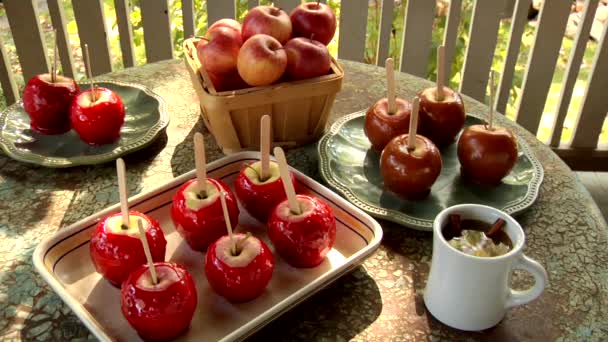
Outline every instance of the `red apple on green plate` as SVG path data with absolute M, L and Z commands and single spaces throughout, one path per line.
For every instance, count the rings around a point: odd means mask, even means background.
M 70 118 L 72 127 L 84 142 L 91 145 L 100 145 L 112 143 L 120 138 L 120 131 L 125 119 L 125 107 L 121 99 L 117 93 L 109 89 L 101 87 L 94 87 L 94 93 L 92 89 L 86 90 L 77 95 L 70 107 Z

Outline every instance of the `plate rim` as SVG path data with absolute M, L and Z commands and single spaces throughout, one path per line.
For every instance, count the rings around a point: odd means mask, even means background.
M 330 138 L 334 137 L 347 122 L 365 116 L 367 110 L 362 110 L 344 116 L 340 118 L 332 124 L 329 130 L 319 141 L 317 148 L 317 153 L 319 160 L 319 172 L 324 181 L 331 187 L 360 209 L 373 217 L 382 219 L 399 224 L 405 227 L 421 231 L 425 231 L 432 232 L 433 226 L 433 221 L 418 218 L 408 215 L 396 210 L 383 208 L 363 200 L 357 196 L 347 187 L 337 181 L 330 171 L 329 158 L 329 154 L 327 151 L 327 144 Z M 516 134 L 517 143 L 519 148 L 530 161 L 534 172 L 531 180 L 528 185 L 528 189 L 523 199 L 507 206 L 498 209 L 510 215 L 514 215 L 528 209 L 538 198 L 540 187 L 544 178 L 544 170 L 541 163 L 536 157 L 530 147 L 520 136 Z M 485 120 L 478 115 L 470 113 L 466 113 L 466 115 L 482 120 Z
M 4 137 L 4 129 L 9 113 L 19 106 L 23 106 L 23 100 L 21 99 L 9 106 L 0 113 L 0 146 L 6 155 L 13 159 L 23 162 L 53 168 L 63 168 L 86 165 L 91 165 L 100 164 L 112 161 L 119 157 L 136 151 L 148 146 L 155 141 L 162 131 L 166 129 L 170 120 L 167 109 L 166 103 L 162 97 L 144 85 L 128 82 L 105 79 L 95 80 L 96 84 L 102 83 L 137 89 L 158 102 L 159 119 L 142 137 L 127 145 L 120 145 L 111 151 L 105 153 L 87 156 L 79 156 L 71 158 L 57 157 L 49 157 L 38 154 L 30 153 L 24 153 L 15 148 L 14 143 Z M 90 84 L 87 82 L 77 82 L 79 85 L 86 86 Z

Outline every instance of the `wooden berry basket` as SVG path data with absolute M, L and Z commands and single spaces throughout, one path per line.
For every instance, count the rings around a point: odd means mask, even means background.
M 207 127 L 214 136 L 218 144 L 226 154 L 259 148 L 260 120 L 265 113 L 271 115 L 273 141 L 275 145 L 289 147 L 310 143 L 319 138 L 323 133 L 336 96 L 341 88 L 344 72 L 336 60 L 332 58 L 330 74 L 304 80 L 278 83 L 267 86 L 253 87 L 232 91 L 217 92 L 197 56 L 196 49 L 198 38 L 191 38 L 184 41 L 185 62 L 201 104 L 202 116 Z

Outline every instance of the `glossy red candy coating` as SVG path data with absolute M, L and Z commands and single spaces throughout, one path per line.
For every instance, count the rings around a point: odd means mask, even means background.
M 280 177 L 274 181 L 268 183 L 256 184 L 252 182 L 250 178 L 245 175 L 244 168 L 237 177 L 234 184 L 236 196 L 248 213 L 259 221 L 265 223 L 276 205 L 285 200 L 286 196 L 282 180 Z M 294 175 L 290 173 L 291 178 L 294 185 L 296 184 Z
M 306 200 L 312 202 L 313 208 L 308 216 L 303 217 L 301 220 L 291 221 L 285 219 L 278 213 L 282 206 L 286 204 L 287 200 L 276 206 L 268 221 L 268 235 L 274 246 L 276 251 L 286 262 L 295 267 L 314 267 L 320 264 L 333 246 L 336 238 L 336 221 L 331 209 L 325 202 L 318 198 L 305 195 L 296 195 L 299 201 Z
M 33 76 L 24 88 L 23 99 L 24 110 L 30 115 L 30 125 L 31 129 L 43 134 L 62 134 L 70 130 L 70 104 L 79 91 L 79 87 L 74 80 L 64 77 L 57 78 L 62 82 L 56 83 L 50 82 L 50 74 Z
M 388 114 L 388 98 L 383 98 L 370 107 L 366 113 L 364 125 L 364 131 L 374 149 L 381 152 L 391 139 L 398 135 L 407 133 L 409 129 L 410 116 L 412 107 L 409 102 L 400 98 L 396 98 L 396 112 L 392 114 Z
M 191 247 L 198 251 L 204 252 L 208 246 L 222 236 L 227 235 L 227 229 L 225 224 L 221 202 L 219 197 L 212 203 L 196 211 L 194 211 L 187 207 L 184 191 L 191 183 L 196 182 L 195 178 L 182 185 L 175 195 L 173 199 L 171 210 L 171 215 L 175 228 Z M 238 223 L 239 211 L 237 202 L 229 187 L 223 182 L 217 179 L 207 178 L 218 190 L 226 192 L 225 198 L 232 227 L 236 227 Z
M 437 101 L 433 99 L 436 92 L 436 88 L 425 89 L 418 94 L 420 101 L 419 113 L 420 127 L 419 134 L 428 138 L 439 148 L 445 147 L 453 142 L 455 138 L 464 126 L 466 114 L 463 101 L 460 94 L 446 87 L 443 88 L 447 98 L 443 101 Z
M 160 281 L 171 272 L 175 279 L 159 288 L 145 286 L 137 281 L 142 277 L 152 278 L 147 265 L 143 265 L 131 274 L 123 284 L 121 290 L 121 309 L 124 316 L 132 327 L 146 340 L 169 340 L 175 338 L 189 327 L 197 305 L 197 292 L 193 278 L 187 270 L 179 265 L 167 262 L 154 263 Z
M 270 282 L 274 268 L 274 258 L 271 251 L 265 243 L 259 239 L 261 250 L 259 254 L 245 267 L 231 267 L 217 257 L 217 243 L 219 240 L 209 246 L 206 256 L 205 265 L 205 272 L 207 280 L 214 291 L 231 302 L 243 302 L 251 300 L 259 296 Z M 245 234 L 235 234 L 235 238 L 244 238 Z M 248 239 L 256 239 L 254 236 Z
M 109 218 L 122 215 L 119 212 L 108 216 L 99 222 L 92 236 L 90 244 L 90 254 L 96 270 L 115 286 L 120 286 L 125 279 L 136 269 L 147 262 L 141 241 L 138 235 L 133 236 L 124 234 L 117 234 L 108 230 L 107 223 Z M 166 240 L 163 232 L 158 222 L 152 218 L 136 211 L 130 211 L 130 215 L 135 215 L 143 218 L 148 221 L 150 225 L 146 232 L 146 236 L 150 249 L 152 257 L 155 262 L 161 262 L 165 260 Z
M 82 97 L 91 98 L 91 90 L 87 90 L 81 93 L 75 98 L 70 107 L 70 117 L 72 126 L 76 132 L 85 143 L 92 145 L 100 145 L 112 143 L 120 138 L 120 131 L 125 119 L 125 107 L 120 97 L 113 91 L 109 89 L 100 87 L 95 87 L 98 98 L 108 100 L 100 100 L 90 105 L 84 106 L 80 104 L 84 101 Z

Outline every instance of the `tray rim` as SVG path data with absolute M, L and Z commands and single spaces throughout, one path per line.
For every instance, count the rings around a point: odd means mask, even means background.
M 408 215 L 396 210 L 383 208 L 363 200 L 357 196 L 348 188 L 335 179 L 330 170 L 329 159 L 327 151 L 327 144 L 330 138 L 334 137 L 340 130 L 344 124 L 350 121 L 366 115 L 366 110 L 362 110 L 343 116 L 333 123 L 329 130 L 319 141 L 317 145 L 317 153 L 319 161 L 319 171 L 322 178 L 331 188 L 335 190 L 357 207 L 373 217 L 384 219 L 388 221 L 396 223 L 407 228 L 423 231 L 432 232 L 433 220 L 425 220 Z M 520 136 L 516 134 L 518 147 L 531 162 L 534 173 L 525 196 L 522 200 L 508 206 L 499 209 L 510 215 L 514 215 L 528 209 L 538 198 L 540 187 L 544 178 L 544 170 L 541 163 L 536 157 L 530 147 Z M 477 119 L 484 120 L 481 116 L 470 113 L 465 114 Z
M 13 143 L 4 137 L 3 130 L 9 113 L 13 111 L 16 107 L 23 106 L 23 100 L 21 99 L 9 106 L 0 113 L 0 148 L 11 158 L 23 162 L 53 168 L 65 168 L 84 165 L 92 165 L 105 163 L 114 160 L 119 157 L 136 151 L 148 146 L 153 143 L 163 130 L 167 128 L 170 120 L 167 109 L 166 103 L 162 97 L 144 85 L 128 82 L 105 79 L 95 80 L 96 84 L 113 84 L 118 86 L 135 88 L 141 91 L 158 102 L 159 119 L 141 138 L 134 142 L 127 145 L 119 145 L 114 150 L 101 154 L 86 156 L 79 156 L 71 158 L 55 157 L 49 157 L 31 153 L 23 153 L 16 149 Z M 89 86 L 88 82 L 76 82 L 81 86 Z
M 219 341 L 238 341 L 246 338 L 311 296 L 356 267 L 380 247 L 383 231 L 379 223 L 369 215 L 323 185 L 294 168 L 290 166 L 291 170 L 298 180 L 309 185 L 317 192 L 324 196 L 329 197 L 344 209 L 373 227 L 374 238 L 370 240 L 368 245 L 347 258 L 344 264 L 338 268 L 322 275 L 281 301 L 265 312 L 226 336 Z M 59 230 L 54 234 L 41 241 L 35 249 L 32 257 L 34 266 L 37 271 L 52 289 L 76 315 L 95 337 L 103 341 L 113 341 L 110 337 L 104 333 L 102 326 L 88 310 L 82 304 L 72 297 L 62 285 L 44 265 L 44 258 L 47 250 L 60 241 L 76 231 L 109 214 L 120 210 L 120 204 L 117 203 Z M 151 198 L 155 195 L 195 177 L 195 170 L 191 170 L 149 191 L 128 198 L 130 207 Z M 220 167 L 239 160 L 250 159 L 259 159 L 259 152 L 249 151 L 236 153 L 219 159 L 208 164 L 208 168 Z

